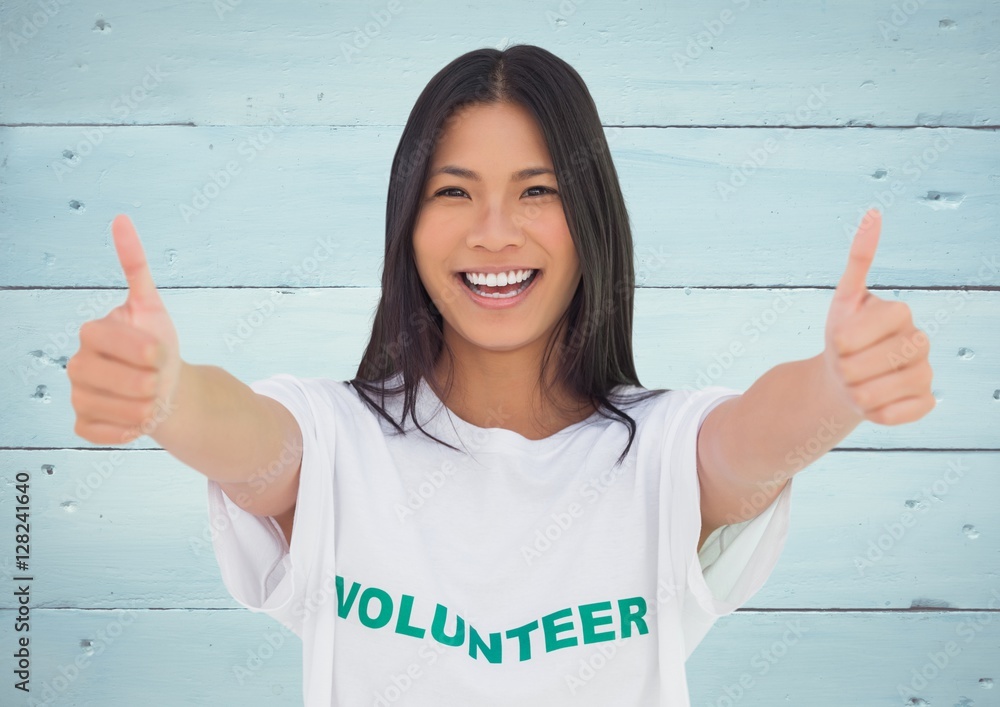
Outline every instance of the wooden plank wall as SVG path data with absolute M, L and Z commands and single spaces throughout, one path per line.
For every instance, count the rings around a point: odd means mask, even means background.
M 427 80 L 449 60 L 473 48 L 532 42 L 559 54 L 582 73 L 599 107 L 633 219 L 638 277 L 635 346 L 641 380 L 649 387 L 724 385 L 744 389 L 771 366 L 819 353 L 827 307 L 860 217 L 870 205 L 883 211 L 883 232 L 867 284 L 880 297 L 905 301 L 931 340 L 936 410 L 915 424 L 889 427 L 865 423 L 796 480 L 790 537 L 778 568 L 751 605 L 719 621 L 689 663 L 693 705 L 768 705 L 1000 705 L 1000 390 L 1000 42 L 1000 4 L 994 0 L 848 0 L 844 2 L 516 0 L 502 3 L 250 1 L 70 3 L 66 0 L 6 0 L 0 7 L 0 504 L 4 566 L 0 603 L 1 703 L 29 704 L 12 686 L 15 602 L 12 557 L 15 480 L 22 471 L 31 477 L 32 695 L 38 704 L 123 705 L 298 704 L 301 699 L 301 642 L 236 604 L 223 587 L 208 538 L 204 479 L 143 437 L 117 456 L 74 435 L 65 362 L 78 348 L 77 327 L 123 301 L 125 284 L 111 240 L 110 221 L 119 211 L 132 215 L 189 362 L 219 364 L 246 382 L 279 372 L 344 379 L 354 375 L 378 294 L 388 167 L 409 109 Z M 219 190 L 205 188 L 233 161 L 240 170 Z M 899 532 L 905 511 L 917 521 Z

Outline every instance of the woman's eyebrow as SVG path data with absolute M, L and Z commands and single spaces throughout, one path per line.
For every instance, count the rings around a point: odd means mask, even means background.
M 429 178 L 441 173 L 445 173 L 475 181 L 482 181 L 481 175 L 472 170 L 453 165 L 445 165 L 433 171 L 429 176 Z M 541 174 L 554 174 L 553 170 L 543 167 L 532 167 L 517 171 L 511 174 L 511 182 L 522 181 Z

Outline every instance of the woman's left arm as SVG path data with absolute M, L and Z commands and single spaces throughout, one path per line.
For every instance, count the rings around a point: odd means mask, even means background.
M 925 333 L 914 326 L 909 306 L 899 301 L 886 301 L 871 294 L 864 283 L 878 243 L 882 215 L 872 208 L 866 214 L 854 238 L 845 270 L 836 288 L 826 322 L 824 352 L 812 358 L 784 363 L 769 370 L 741 395 L 718 404 L 703 421 L 698 435 L 697 460 L 701 497 L 702 532 L 699 546 L 718 527 L 755 517 L 775 499 L 790 478 L 833 448 L 865 419 L 886 426 L 916 421 L 932 410 L 937 402 L 931 392 L 932 371 L 928 361 L 929 341 Z

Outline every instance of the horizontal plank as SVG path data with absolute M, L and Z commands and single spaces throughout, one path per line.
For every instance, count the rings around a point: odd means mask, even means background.
M 1000 705 L 993 682 L 998 674 L 996 655 L 1000 655 L 1000 614 L 956 612 L 880 613 L 755 613 L 745 616 L 743 611 L 719 619 L 687 663 L 692 706 L 705 707 L 799 705 L 838 707 L 847 704 L 868 707 L 898 707 L 902 705 L 947 705 L 984 707 Z M 1000 606 L 1000 591 L 996 591 L 993 606 Z
M 760 707 L 785 704 L 838 707 L 847 703 L 869 707 L 898 707 L 912 697 L 925 701 L 913 704 L 990 706 L 998 704 L 992 682 L 997 679 L 996 655 L 1000 654 L 1000 614 L 956 612 L 891 613 L 740 612 L 720 618 L 686 665 L 692 705 Z M 301 704 L 301 641 L 267 617 L 246 611 L 86 611 L 37 609 L 32 613 L 31 697 L 39 702 L 54 694 L 59 703 L 95 705 L 145 704 L 154 693 L 158 704 L 269 706 L 275 704 Z M 599 680 L 604 655 L 597 649 L 576 676 L 586 690 L 589 680 Z M 0 687 L 0 697 L 7 706 L 31 704 L 8 677 Z M 0 612 L 0 642 L 6 651 L 16 641 L 7 612 Z M 414 659 L 418 669 L 426 669 L 429 664 L 415 648 Z M 387 666 L 384 687 L 392 685 L 393 667 Z
M 823 351 L 823 327 L 832 294 L 826 290 L 642 289 L 636 292 L 633 344 L 639 380 L 647 387 L 688 388 L 723 385 L 745 390 L 771 366 L 812 357 Z M 284 289 L 168 289 L 161 294 L 178 332 L 182 358 L 191 363 L 220 365 L 245 383 L 285 371 L 302 377 L 353 378 L 367 342 L 379 290 L 366 288 Z M 937 407 L 915 423 L 892 426 L 863 422 L 840 445 L 844 447 L 996 449 L 1000 404 L 997 314 L 1000 310 L 1000 291 L 903 291 L 878 293 L 882 298 L 907 302 L 917 325 L 929 335 Z M 123 290 L 0 290 L 0 306 L 7 332 L 0 346 L 0 447 L 93 447 L 73 432 L 75 414 L 70 403 L 70 384 L 63 365 L 79 349 L 78 328 L 84 321 L 102 316 L 125 299 Z M 158 446 L 146 436 L 134 443 L 143 448 Z
M 990 607 L 991 590 L 1000 576 L 1000 519 L 995 511 L 995 499 L 1000 492 L 1000 452 L 849 452 L 833 451 L 795 477 L 790 534 L 778 564 L 767 583 L 748 605 L 757 608 L 832 608 L 904 609 L 923 606 L 971 609 Z M 17 474 L 28 475 L 31 539 L 29 568 L 36 581 L 31 600 L 39 607 L 237 608 L 221 581 L 212 546 L 213 531 L 208 522 L 205 477 L 161 450 L 94 451 L 76 450 L 30 451 L 0 451 L 0 514 L 13 519 Z M 0 608 L 11 608 L 16 598 L 0 594 Z M 16 573 L 10 557 L 3 566 L 6 577 Z
M 76 3 L 53 2 L 48 14 L 33 0 L 4 2 L 4 55 L 0 75 L 5 94 L 0 115 L 2 123 L 263 124 L 276 109 L 295 124 L 403 124 L 422 87 L 448 62 L 471 49 L 520 43 L 538 44 L 566 60 L 583 76 L 605 121 L 610 124 L 669 125 L 996 125 L 1000 119 L 1000 95 L 988 89 L 1000 65 L 994 33 L 1000 10 L 995 3 L 955 0 L 943 8 L 885 0 L 790 6 L 737 0 L 661 5 L 632 0 L 610 4 L 594 2 L 533 3 L 528 0 L 433 7 L 393 0 L 321 5 L 299 1 L 279 5 L 231 2 L 199 3 L 147 2 L 140 13 L 125 1 L 106 4 L 98 11 Z M 811 110 L 807 101 L 814 90 L 827 94 L 822 104 Z
M 158 286 L 379 286 L 384 249 L 385 209 L 389 172 L 400 128 L 343 128 L 283 126 L 271 128 L 81 127 L 0 129 L 0 214 L 0 287 L 113 287 L 125 284 L 113 246 L 109 224 L 120 211 L 132 215 Z M 950 129 L 871 130 L 697 129 L 605 129 L 631 218 L 638 286 L 835 286 L 846 262 L 849 244 L 867 207 L 883 211 L 883 232 L 868 282 L 873 287 L 1000 286 L 1000 259 L 995 234 L 1000 215 L 996 165 L 1000 162 L 1000 132 Z

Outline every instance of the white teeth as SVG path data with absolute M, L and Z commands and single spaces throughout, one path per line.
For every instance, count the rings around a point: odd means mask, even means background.
M 538 271 L 534 270 L 521 270 L 508 273 L 489 274 L 477 273 L 464 273 L 465 278 L 470 287 L 482 297 L 506 299 L 517 295 L 524 291 L 530 284 L 526 282 Z M 515 291 L 503 294 L 499 293 L 487 293 L 479 289 L 480 286 L 502 286 L 516 282 L 523 284 Z
M 506 273 L 464 273 L 465 277 L 470 283 L 478 285 L 484 285 L 492 287 L 503 286 L 513 283 L 522 282 L 535 272 L 534 270 L 519 270 Z

